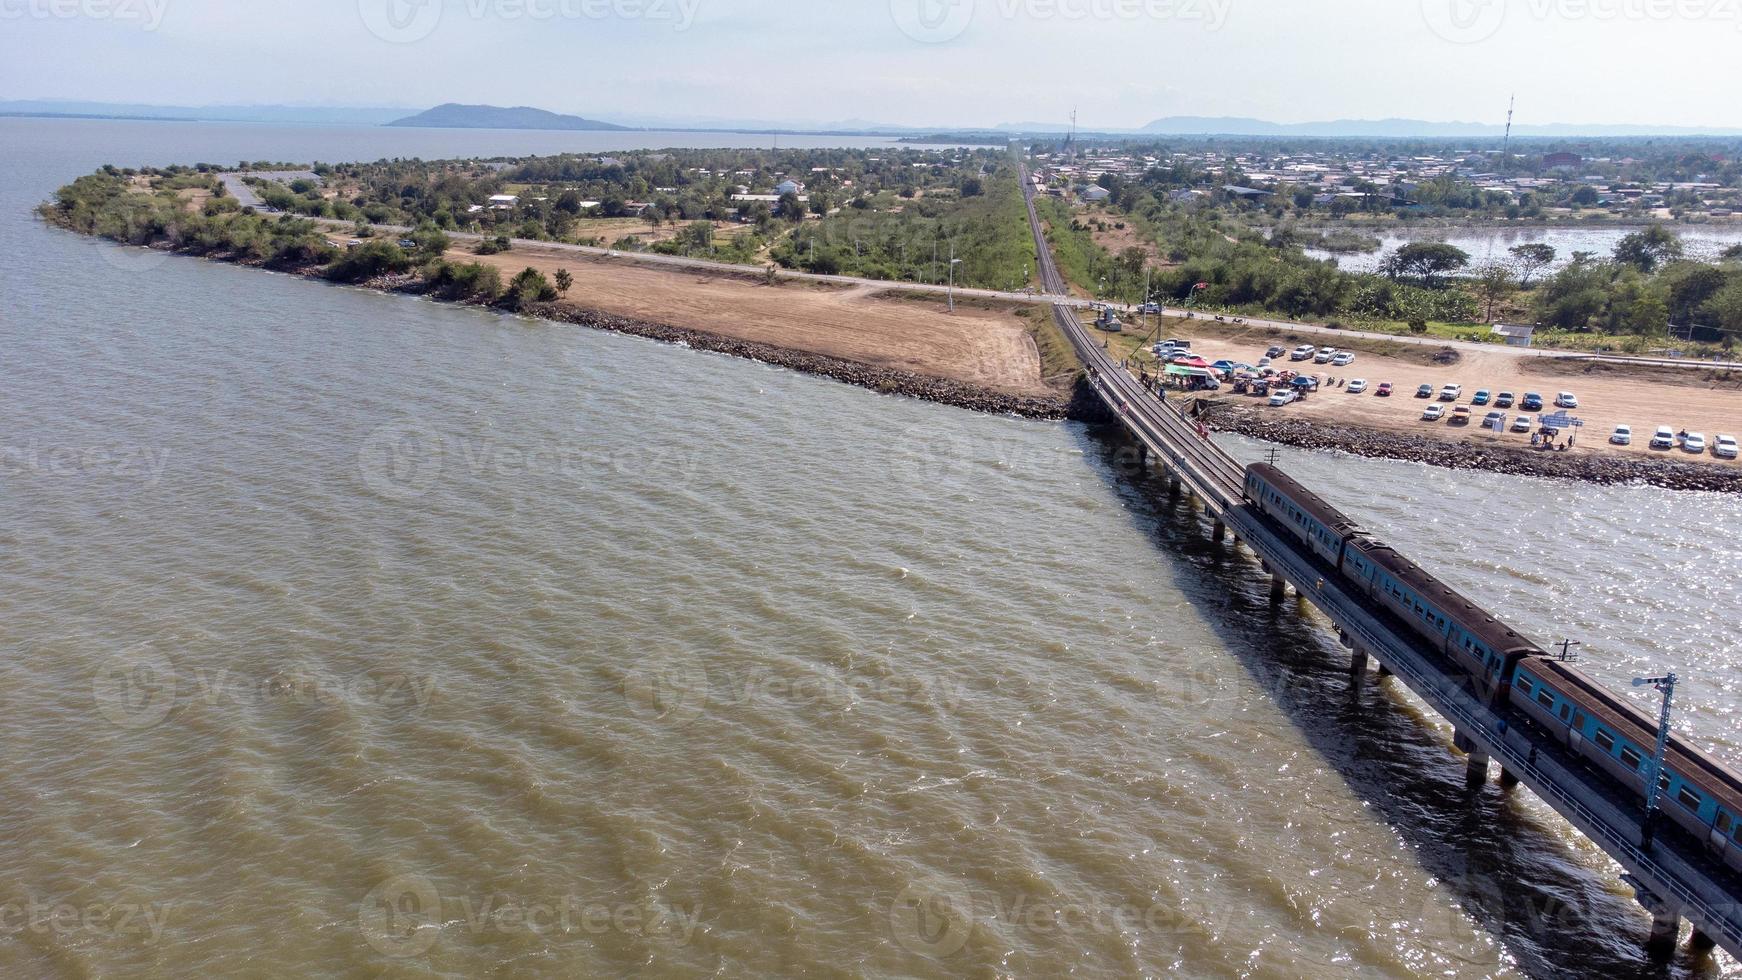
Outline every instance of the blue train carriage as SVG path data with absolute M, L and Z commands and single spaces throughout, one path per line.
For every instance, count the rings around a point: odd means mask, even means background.
M 1398 616 L 1407 626 L 1432 644 L 1471 679 L 1474 691 L 1486 702 L 1497 707 L 1505 705 L 1514 667 L 1525 658 L 1544 654 L 1540 648 L 1451 587 L 1438 580 L 1387 545 L 1363 534 L 1349 540 L 1343 563 L 1344 577 L 1354 582 L 1370 600 Z
M 1246 469 L 1245 496 L 1260 512 L 1279 524 L 1285 532 L 1308 547 L 1310 551 L 1334 569 L 1340 568 L 1344 543 L 1359 530 L 1354 521 L 1331 506 L 1276 467 L 1263 463 L 1254 463 Z
M 1570 664 L 1547 657 L 1533 657 L 1520 663 L 1511 688 L 1511 704 L 1581 757 L 1622 784 L 1643 804 L 1647 768 L 1656 743 L 1656 720 Z M 1730 867 L 1742 871 L 1742 777 L 1672 732 L 1662 776 L 1662 817 L 1684 828 Z

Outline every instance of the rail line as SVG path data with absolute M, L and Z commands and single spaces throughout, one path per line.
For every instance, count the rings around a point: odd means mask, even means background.
M 1490 759 L 1500 762 L 1503 782 L 1523 784 L 1626 869 L 1624 878 L 1653 917 L 1651 939 L 1653 946 L 1673 945 L 1682 918 L 1693 924 L 1695 946 L 1717 945 L 1742 959 L 1742 881 L 1703 851 L 1660 839 L 1649 851 L 1640 845 L 1643 835 L 1640 809 L 1558 744 L 1521 724 L 1509 724 L 1468 690 L 1460 674 L 1411 632 L 1397 628 L 1292 542 L 1277 534 L 1244 498 L 1244 468 L 1173 405 L 1147 390 L 1085 327 L 1068 299 L 1068 286 L 1056 267 L 1034 205 L 1034 187 L 1024 166 L 1020 174 L 1043 289 L 1062 300 L 1053 306 L 1053 317 L 1084 366 L 1088 382 L 1131 434 L 1181 483 L 1205 504 L 1219 541 L 1230 531 L 1258 557 L 1271 577 L 1271 599 L 1280 600 L 1287 584 L 1336 624 L 1343 645 L 1355 651 L 1352 669 L 1364 672 L 1369 655 L 1454 726 L 1457 747 L 1467 752 L 1471 781 L 1485 779 Z

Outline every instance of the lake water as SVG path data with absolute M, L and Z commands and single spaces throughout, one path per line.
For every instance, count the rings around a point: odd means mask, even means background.
M 1441 229 L 1386 233 L 1380 235 L 1381 247 L 1373 252 L 1336 254 L 1310 248 L 1307 253 L 1315 258 L 1336 260 L 1340 268 L 1356 272 L 1377 272 L 1384 260 L 1404 244 L 1414 241 L 1445 241 L 1469 253 L 1473 265 L 1481 265 L 1489 260 L 1509 260 L 1508 249 L 1523 243 L 1546 243 L 1556 249 L 1557 257 L 1548 270 L 1553 271 L 1569 263 L 1575 251 L 1588 251 L 1605 258 L 1611 256 L 1617 243 L 1625 236 L 1641 229 L 1634 227 L 1585 228 L 1538 227 L 1499 230 Z M 1714 262 L 1726 248 L 1742 242 L 1742 224 L 1686 226 L 1671 223 L 1667 226 L 1682 240 L 1687 258 Z
M 1206 538 L 1200 517 L 1132 468 L 1110 432 L 971 414 L 682 348 L 96 243 L 46 228 L 28 213 L 59 184 L 101 164 L 512 153 L 724 142 L 718 134 L 537 134 L 0 120 L 5 506 L 0 509 L 0 740 L 0 974 L 7 976 L 1335 976 L 1627 975 L 1642 972 L 1643 918 L 1609 861 L 1527 793 L 1466 798 L 1444 725 L 1383 683 L 1350 694 L 1335 638 L 1293 604 L 1271 610 L 1255 564 Z M 1742 499 L 1511 478 L 1284 450 L 1282 464 L 1543 641 L 1582 639 L 1588 666 L 1611 684 L 1671 665 L 1683 671 L 1682 724 L 1732 762 L 1742 757 L 1737 731 Z

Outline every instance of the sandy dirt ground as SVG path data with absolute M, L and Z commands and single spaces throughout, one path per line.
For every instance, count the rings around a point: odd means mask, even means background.
M 1529 447 L 1529 434 L 1499 433 L 1481 428 L 1482 417 L 1494 406 L 1473 407 L 1470 425 L 1449 425 L 1451 403 L 1437 402 L 1437 389 L 1451 383 L 1465 386 L 1459 404 L 1469 406 L 1476 390 L 1511 391 L 1518 400 L 1528 391 L 1543 395 L 1546 412 L 1553 412 L 1556 393 L 1569 390 L 1579 398 L 1579 407 L 1568 413 L 1585 422 L 1572 453 L 1611 452 L 1656 455 L 1736 467 L 1737 462 L 1716 460 L 1709 449 L 1715 435 L 1721 433 L 1742 438 L 1742 376 L 1721 380 L 1705 373 L 1664 369 L 1652 375 L 1631 375 L 1625 370 L 1587 367 L 1584 363 L 1518 356 L 1499 349 L 1465 354 L 1453 365 L 1434 365 L 1377 354 L 1358 353 L 1355 363 L 1342 369 L 1278 359 L 1277 365 L 1333 378 L 1367 380 L 1368 392 L 1350 395 L 1345 388 L 1326 388 L 1295 404 L 1266 410 L 1305 418 L 1330 417 L 1344 423 L 1443 438 Z M 1230 342 L 1202 329 L 1185 332 L 1196 352 L 1211 361 L 1223 358 L 1254 364 L 1266 347 L 1251 341 Z M 1667 452 L 1648 449 L 1649 438 L 1659 424 L 1704 434 L 1709 447 L 1703 458 L 1677 450 Z M 1626 448 L 1610 445 L 1609 436 L 1621 423 L 1633 427 L 1633 444 Z M 1448 405 L 1448 420 L 1428 423 L 1420 418 L 1429 403 Z M 1413 397 L 1418 384 L 1433 384 L 1435 400 Z M 1372 394 L 1385 381 L 1391 382 L 1396 392 L 1386 399 Z M 1507 422 L 1520 411 L 1516 400 Z M 1289 346 L 1307 341 L 1274 341 Z M 1229 394 L 1223 397 L 1259 401 Z
M 804 351 L 1030 395 L 1055 394 L 1042 382 L 1039 352 L 1020 319 L 1010 312 L 972 309 L 958 303 L 957 313 L 950 316 L 939 302 L 918 302 L 881 297 L 871 289 L 836 290 L 793 284 L 771 287 L 744 279 L 638 265 L 517 243 L 512 252 L 480 257 L 462 249 L 449 252 L 450 261 L 491 263 L 500 268 L 505 281 L 528 265 L 550 276 L 559 268 L 568 268 L 575 281 L 565 300 L 570 305 Z

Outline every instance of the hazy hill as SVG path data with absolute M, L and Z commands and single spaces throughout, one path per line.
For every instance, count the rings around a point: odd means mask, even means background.
M 623 131 L 630 127 L 523 106 L 508 108 L 485 105 L 470 105 L 447 103 L 415 115 L 388 122 L 384 125 L 396 127 L 509 129 Z

